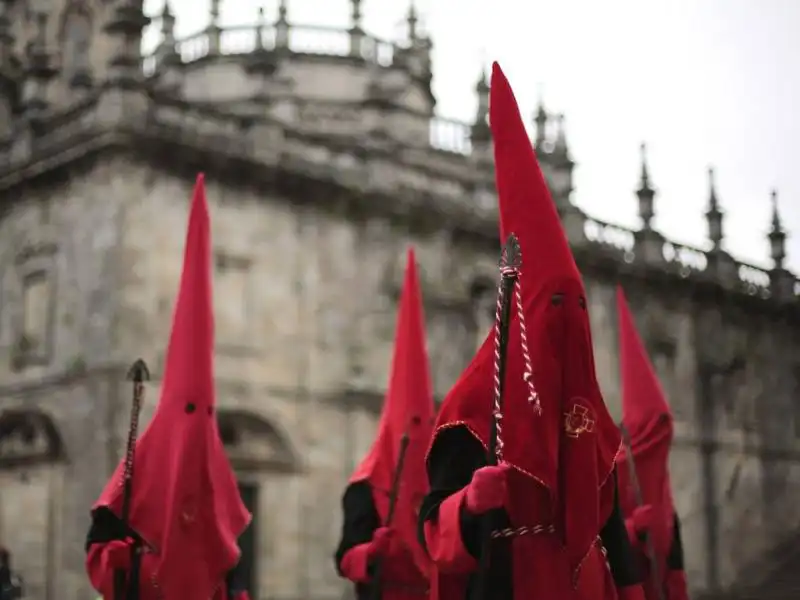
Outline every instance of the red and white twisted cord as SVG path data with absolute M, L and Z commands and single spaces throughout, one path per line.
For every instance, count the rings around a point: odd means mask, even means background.
M 494 417 L 497 442 L 495 452 L 499 463 L 503 460 L 503 450 L 502 423 L 503 417 L 501 391 L 500 368 L 501 348 L 500 337 L 501 318 L 505 295 L 503 280 L 513 278 L 515 282 L 515 299 L 520 325 L 520 336 L 524 367 L 523 380 L 528 389 L 528 402 L 532 407 L 535 415 L 542 415 L 541 401 L 533 381 L 533 371 L 529 348 L 526 323 L 522 297 L 520 274 L 519 268 L 515 265 L 502 265 L 501 270 L 501 280 L 498 289 L 494 333 Z
M 523 308 L 521 285 L 521 281 L 518 276 L 515 291 L 517 310 L 519 316 L 520 328 L 521 346 L 524 363 L 523 381 L 526 383 L 528 390 L 528 401 L 533 408 L 534 414 L 539 415 L 543 414 L 539 395 L 535 388 L 533 380 L 533 372 L 529 349 L 525 316 Z

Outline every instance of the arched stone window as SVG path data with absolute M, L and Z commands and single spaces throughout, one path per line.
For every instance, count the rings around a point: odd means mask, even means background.
M 231 409 L 219 409 L 217 418 L 220 435 L 233 468 L 240 471 L 265 470 L 289 473 L 299 470 L 298 459 L 286 436 L 267 420 L 256 414 L 248 411 Z
M 72 87 L 85 87 L 91 85 L 92 81 L 91 57 L 92 23 L 90 15 L 87 9 L 81 6 L 73 6 L 67 10 L 63 21 L 62 38 L 62 68 L 64 74 Z
M 232 466 L 239 477 L 239 489 L 242 500 L 253 517 L 250 525 L 240 537 L 238 543 L 242 553 L 239 566 L 241 580 L 252 597 L 258 597 L 259 579 L 259 568 L 264 550 L 265 529 L 260 517 L 266 488 L 271 485 L 272 476 L 264 477 L 264 472 L 290 474 L 299 471 L 299 460 L 286 435 L 272 423 L 258 414 L 243 409 L 218 409 L 217 418 L 220 436 Z M 268 504 L 266 510 L 271 510 Z
M 9 469 L 55 462 L 63 459 L 63 443 L 57 428 L 49 416 L 39 411 L 31 409 L 8 409 L 0 412 L 0 469 Z

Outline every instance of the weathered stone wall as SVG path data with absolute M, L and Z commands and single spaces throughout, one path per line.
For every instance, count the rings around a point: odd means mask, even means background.
M 444 228 L 426 235 L 411 227 L 321 209 L 319 205 L 214 177 L 207 178 L 214 244 L 218 398 L 221 414 L 239 414 L 236 439 L 227 443 L 241 481 L 258 485 L 257 534 L 259 587 L 273 598 L 338 598 L 347 588 L 335 575 L 331 555 L 339 535 L 341 490 L 348 476 L 370 444 L 390 361 L 397 299 L 408 242 L 416 245 L 426 306 L 429 346 L 436 393 L 440 398 L 458 376 L 491 322 L 496 256 L 491 244 L 471 242 Z M 130 394 L 123 370 L 134 357 L 143 356 L 153 371 L 144 423 L 155 403 L 181 264 L 187 212 L 193 180 L 122 156 L 100 161 L 52 187 L 19 189 L 0 220 L 2 308 L 0 327 L 0 409 L 36 408 L 50 419 L 63 445 L 57 458 L 23 468 L 5 463 L 0 475 L 0 533 L 36 597 L 76 600 L 88 594 L 82 549 L 89 508 L 122 451 Z M 678 419 L 672 466 L 677 505 L 683 521 L 687 568 L 693 588 L 726 584 L 800 523 L 796 499 L 800 482 L 793 403 L 797 387 L 794 325 L 755 301 L 710 299 L 682 280 L 666 284 L 622 276 L 630 302 Z M 586 264 L 585 271 L 599 379 L 612 413 L 620 414 L 614 276 Z M 729 375 L 711 377 L 704 389 L 701 365 L 722 367 L 738 358 L 740 366 Z M 20 350 L 20 335 L 35 345 Z

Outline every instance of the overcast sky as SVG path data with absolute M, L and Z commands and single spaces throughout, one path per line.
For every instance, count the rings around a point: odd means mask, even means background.
M 652 179 L 658 189 L 656 225 L 670 238 L 706 247 L 707 167 L 716 167 L 719 196 L 726 211 L 727 248 L 742 259 L 768 267 L 769 192 L 777 187 L 785 224 L 790 234 L 790 265 L 800 268 L 800 0 L 416 0 L 434 42 L 434 87 L 440 115 L 470 121 L 475 111 L 474 85 L 483 61 L 499 60 L 514 87 L 524 112 L 532 113 L 541 88 L 547 108 L 565 114 L 569 140 L 577 164 L 575 201 L 593 216 L 627 225 L 637 225 L 635 190 L 639 169 L 639 144 L 647 141 Z M 348 0 L 289 0 L 290 19 L 293 23 L 348 26 L 350 9 Z M 407 7 L 407 0 L 363 0 L 366 29 L 384 38 L 396 37 Z M 178 19 L 179 35 L 202 29 L 208 22 L 208 0 L 170 0 Z M 274 19 L 278 0 L 223 0 L 223 23 L 242 24 L 253 21 L 261 4 Z M 164 0 L 147 0 L 147 14 L 160 13 Z

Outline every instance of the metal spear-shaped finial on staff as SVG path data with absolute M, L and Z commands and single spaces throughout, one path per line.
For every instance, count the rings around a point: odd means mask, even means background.
M 512 232 L 508 237 L 499 262 L 501 277 L 498 290 L 495 324 L 495 357 L 494 402 L 491 417 L 490 436 L 487 454 L 487 461 L 490 466 L 497 465 L 502 458 L 502 419 L 503 397 L 511 306 L 514 288 L 519 280 L 519 272 L 522 262 L 519 241 Z M 484 525 L 480 565 L 480 577 L 481 593 L 477 597 L 490 598 L 491 594 L 488 583 L 492 534 L 496 526 L 491 518 L 485 518 Z
M 626 455 L 629 472 L 630 482 L 634 491 L 636 503 L 638 507 L 644 506 L 644 500 L 641 487 L 636 470 L 635 461 L 633 454 L 630 435 L 624 424 L 620 422 L 619 426 L 626 449 Z M 649 532 L 645 532 L 644 535 L 646 547 L 646 552 L 651 568 L 651 576 L 655 590 L 658 595 L 659 600 L 665 600 L 665 594 L 661 577 L 658 559 L 656 555 L 655 546 Z
M 131 365 L 126 378 L 133 383 L 133 394 L 123 474 L 123 490 L 121 516 L 124 532 L 129 530 L 129 519 L 135 451 L 135 446 L 138 434 L 138 424 L 144 396 L 144 382 L 150 380 L 150 372 L 144 360 L 138 359 Z M 126 600 L 126 572 L 117 570 L 115 574 L 114 585 L 114 600 Z M 135 554 L 138 548 L 134 543 L 131 547 L 131 565 L 136 565 Z M 133 580 L 134 575 L 138 577 L 138 573 L 130 572 L 130 579 Z

